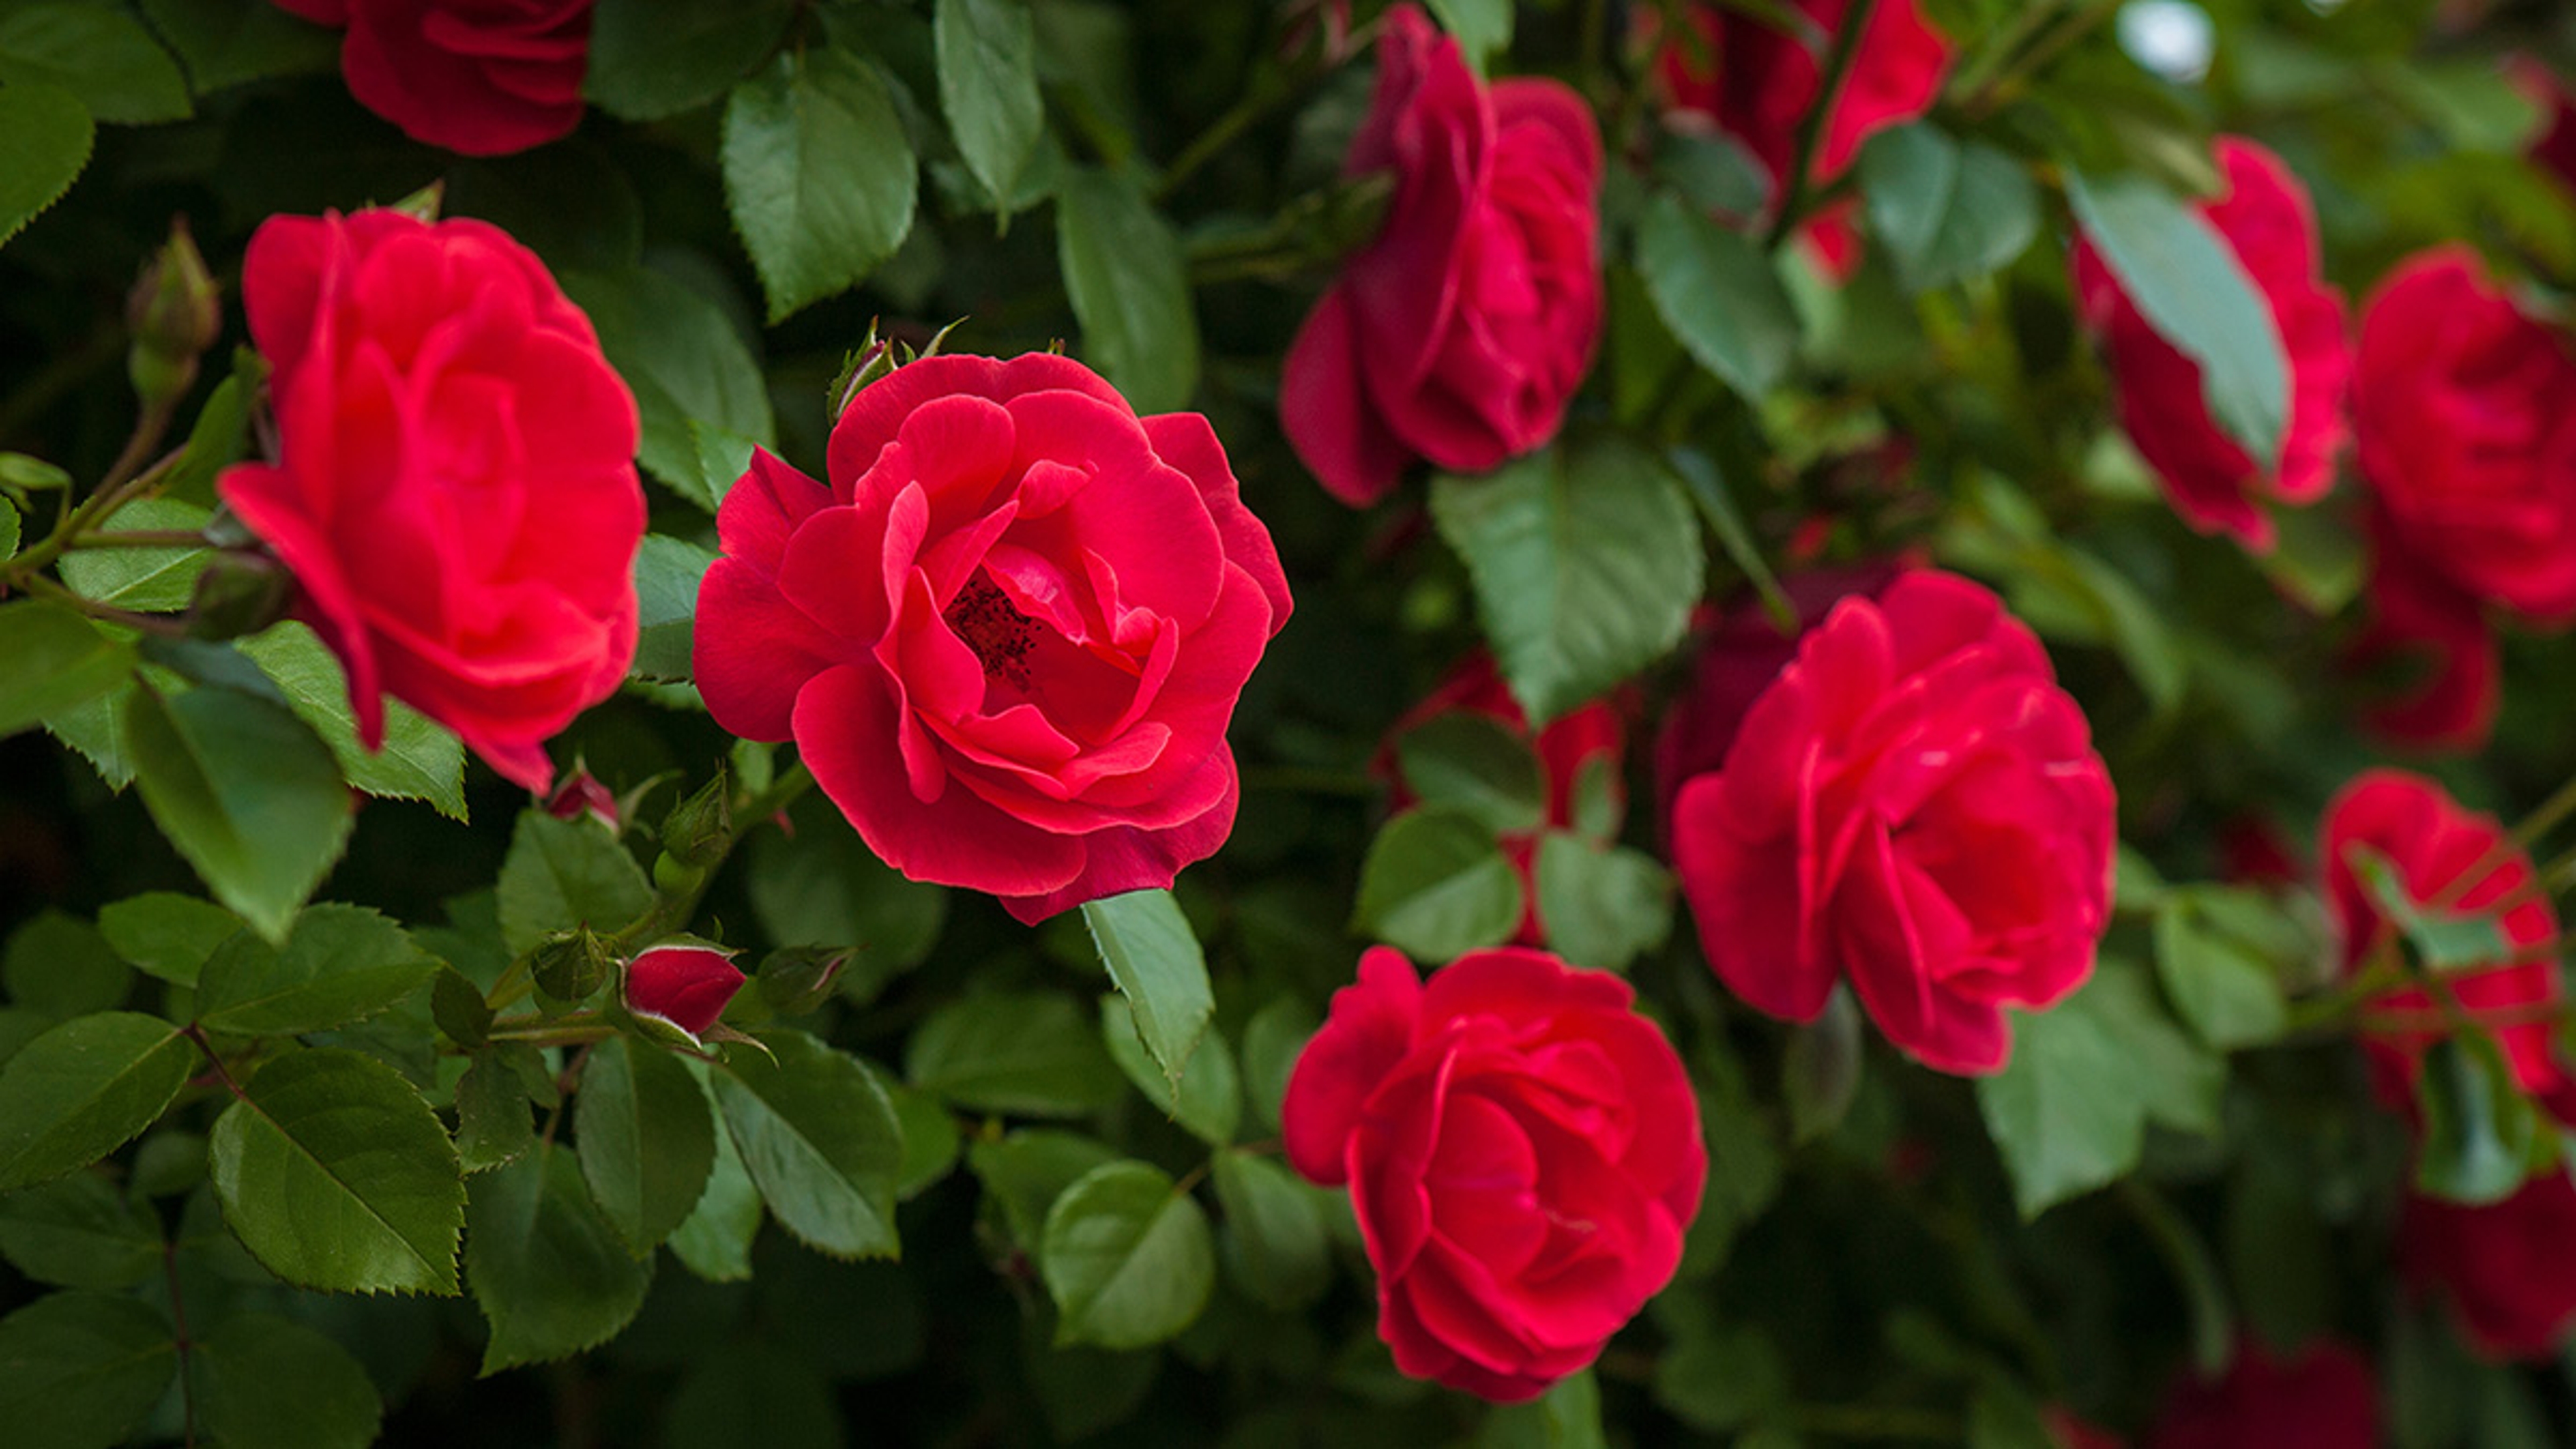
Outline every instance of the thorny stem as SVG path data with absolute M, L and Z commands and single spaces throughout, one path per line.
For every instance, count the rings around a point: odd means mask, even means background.
M 1875 8 L 1876 0 L 1854 0 L 1837 30 L 1823 70 L 1820 87 L 1800 125 L 1788 176 L 1782 180 L 1783 200 L 1766 240 L 1769 247 L 1776 250 L 1805 218 L 1811 201 L 1811 176 L 1836 99 L 1853 65 L 1861 39 Z

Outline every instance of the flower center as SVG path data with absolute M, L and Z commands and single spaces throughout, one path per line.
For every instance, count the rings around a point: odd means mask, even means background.
M 1024 691 L 1030 683 L 1027 657 L 1037 642 L 1037 624 L 1013 605 L 1005 593 L 980 572 L 957 593 L 942 614 L 947 625 L 979 658 L 988 678 L 999 678 Z

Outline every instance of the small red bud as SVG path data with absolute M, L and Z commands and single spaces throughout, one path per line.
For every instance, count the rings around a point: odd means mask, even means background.
M 569 821 L 589 817 L 616 835 L 622 827 L 617 799 L 605 786 L 584 768 L 576 765 L 545 801 L 544 808 L 552 817 Z
M 631 1014 L 669 1024 L 695 1038 L 712 1028 L 747 978 L 730 962 L 730 951 L 700 943 L 668 943 L 646 949 L 627 965 L 623 1003 Z

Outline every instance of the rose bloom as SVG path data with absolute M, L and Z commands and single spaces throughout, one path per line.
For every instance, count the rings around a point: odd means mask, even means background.
M 1497 671 L 1492 656 L 1481 651 L 1461 663 L 1431 694 L 1405 713 L 1392 727 L 1373 767 L 1393 785 L 1393 808 L 1403 810 L 1414 798 L 1403 777 L 1397 743 L 1408 732 L 1454 710 L 1491 717 L 1531 746 L 1539 762 L 1545 797 L 1542 829 L 1569 830 L 1575 822 L 1577 787 L 1587 769 L 1603 772 L 1614 809 L 1624 809 L 1622 762 L 1625 727 L 1620 708 L 1607 700 L 1592 702 L 1553 721 L 1532 740 L 1526 717 Z M 1537 899 L 1534 868 L 1538 831 L 1503 835 L 1500 844 L 1523 884 L 1525 911 L 1516 939 L 1522 945 L 1540 945 L 1546 939 Z
M 1844 978 L 1893 1044 L 1934 1069 L 1970 1075 L 2001 1070 L 2011 1050 L 2005 1007 L 2046 1008 L 2086 980 L 2109 916 L 2115 821 L 2113 789 L 2079 707 L 2058 685 L 2040 642 L 1980 585 L 1927 569 L 1902 575 L 1876 597 L 1844 597 L 1747 713 L 1720 769 L 1688 780 L 1675 800 L 1673 862 L 1712 968 L 1739 997 L 1773 1016 L 1811 1022 Z
M 723 553 L 703 579 L 695 628 L 695 679 L 717 723 L 750 740 L 795 740 L 818 782 L 880 857 L 911 878 L 992 892 L 1025 922 L 1101 896 L 1163 885 L 1225 840 L 1237 809 L 1237 774 L 1225 733 L 1242 687 L 1292 605 L 1270 536 L 1243 504 L 1224 452 L 1203 416 L 1184 412 L 1141 419 L 1097 373 L 1063 356 L 1031 354 L 1008 360 L 953 355 L 924 357 L 859 390 L 832 430 L 826 487 L 763 452 L 724 501 L 717 521 Z
M 2509 1198 L 2488 1206 L 2468 1206 L 2410 1195 L 2401 1227 L 2399 1253 L 2408 1280 L 2419 1288 L 2435 1291 L 2449 1303 L 2470 1344 L 2483 1355 L 2494 1360 L 2535 1360 L 2552 1355 L 2576 1319 L 2576 1255 L 2567 1250 L 2576 1239 L 2576 1188 L 2562 1165 L 2539 1174 Z
M 2361 465 L 2390 524 L 2379 536 L 2462 593 L 2550 627 L 2576 620 L 2576 368 L 2555 330 L 2526 314 L 2486 280 L 2473 252 L 2452 244 L 2416 255 L 2383 280 L 2365 308 L 2355 360 L 2353 399 Z
M 2377 1385 L 2369 1364 L 2351 1349 L 2329 1341 L 2315 1342 L 2295 1359 L 2278 1360 L 2249 1338 L 2241 1338 L 2236 1358 L 2223 1378 L 2212 1382 L 2184 1376 L 2169 1393 L 2161 1417 L 2145 1442 L 2148 1449 L 2378 1449 L 2380 1416 Z
M 2559 925 L 2549 896 L 2537 890 L 2530 856 L 2511 842 L 2493 816 L 2463 808 L 2434 781 L 2407 772 L 2377 768 L 2354 778 L 2330 803 L 2320 830 L 2326 899 L 2345 975 L 2357 974 L 2395 932 L 2356 873 L 2352 847 L 2372 849 L 2388 860 L 2408 898 L 2421 906 L 2472 915 L 2511 901 L 2496 919 L 2516 959 L 2446 974 L 2452 993 L 2473 1017 L 2495 1012 L 2506 1018 L 2485 1022 L 2521 1085 L 2576 1121 L 2576 1089 L 2553 1052 L 2554 1025 L 2548 1019 L 2511 1020 L 2516 1015 L 2544 1018 L 2564 997 L 2553 949 Z M 2423 1052 L 2438 1038 L 2442 1008 L 2425 989 L 2411 987 L 2375 995 L 2363 1009 L 2359 1023 L 2378 1089 L 2390 1105 L 2409 1110 Z
M 1365 1248 L 1378 1277 L 1381 1334 L 1401 1371 L 1498 1401 L 1528 1400 L 1582 1367 L 1671 1279 L 1706 1180 L 1707 1163 L 1693 1090 L 1663 1032 L 1633 1010 L 1630 986 L 1609 972 L 1572 968 L 1553 955 L 1512 948 L 1467 953 L 1423 983 L 1400 952 L 1370 949 L 1293 1069 L 1281 1110 L 1288 1161 L 1321 1186 L 1349 1185 Z
M 276 462 L 236 464 L 218 480 L 222 499 L 298 579 L 297 612 L 342 660 L 361 742 L 381 746 L 386 693 L 449 727 L 506 777 L 542 793 L 554 777 L 542 744 L 623 680 L 638 634 L 632 566 L 645 526 L 645 504 L 633 462 L 639 424 L 633 397 L 603 356 L 591 326 L 533 254 L 492 225 L 464 218 L 429 224 L 397 211 L 371 210 L 344 217 L 273 217 L 253 236 L 244 265 L 243 294 L 252 339 L 269 364 L 279 443 Z
M 2121 425 L 2156 473 L 2176 513 L 2198 531 L 2229 533 L 2255 552 L 2269 552 L 2276 536 L 2262 499 L 2295 505 L 2313 502 L 2331 490 L 2337 456 L 2349 433 L 2342 406 L 2351 369 L 2343 301 L 2322 279 L 2316 219 L 2307 192 L 2275 154 L 2243 138 L 2221 137 L 2215 150 L 2228 190 L 2197 209 L 2266 304 L 2281 337 L 2288 366 L 2289 411 L 2278 454 L 2258 462 L 2209 416 L 2201 367 L 2156 331 L 2088 240 L 2079 240 L 2073 254 L 2074 282 L 2087 322 L 2103 335 L 2117 379 Z
M 1483 86 L 1467 68 L 1455 39 L 1439 34 L 1413 5 L 1399 5 L 1384 17 L 1373 103 L 1345 161 L 1345 175 L 1392 172 L 1394 191 L 1379 236 L 1347 260 L 1290 345 L 1281 380 L 1282 426 L 1300 458 L 1336 498 L 1361 507 L 1388 493 L 1411 458 L 1463 473 L 1485 472 L 1552 439 L 1597 350 L 1604 318 L 1596 215 L 1603 151 L 1591 110 L 1572 90 L 1550 79 L 1514 79 Z
M 581 118 L 593 0 L 274 0 L 281 8 L 319 24 L 348 27 L 341 58 L 345 80 L 359 102 L 419 141 L 463 154 L 489 157 L 522 151 L 572 133 Z

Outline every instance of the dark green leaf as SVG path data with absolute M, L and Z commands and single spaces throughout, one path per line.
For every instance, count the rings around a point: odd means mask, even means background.
M 0 90 L 0 150 L 13 158 L 10 166 L 0 169 L 0 245 L 7 241 L 66 192 L 85 167 L 93 146 L 94 126 L 88 110 L 74 93 L 58 86 L 20 81 Z
M 442 1033 L 457 1046 L 469 1049 L 484 1046 L 496 1015 L 480 988 L 452 967 L 440 966 L 432 978 L 432 1019 Z
M 1227 1259 L 1236 1280 L 1253 1298 L 1274 1309 L 1295 1310 L 1311 1303 L 1323 1293 L 1330 1280 L 1329 1246 L 1317 1192 L 1273 1159 L 1229 1149 L 1214 1156 L 1212 1179 L 1225 1220 Z
M 1115 996 L 1102 997 L 1101 1033 L 1111 1058 L 1156 1108 L 1195 1136 L 1217 1148 L 1231 1143 L 1241 1116 L 1241 1090 L 1233 1057 L 1220 1032 L 1205 1032 L 1175 1078 L 1166 1074 L 1141 1043 L 1132 1011 L 1125 999 Z
M 120 1442 L 169 1388 L 179 1363 L 172 1330 L 159 1312 L 134 1298 L 94 1292 L 66 1292 L 43 1297 L 0 1320 L 0 1423 L 6 1423 L 12 1449 L 100 1449 Z
M 62 604 L 30 600 L 0 605 L 0 736 L 13 734 L 68 711 L 110 691 L 128 678 L 136 663 L 132 647 L 109 637 L 88 621 Z
M 967 1109 L 1019 1115 L 1079 1117 L 1104 1106 L 1118 1097 L 1120 1077 L 1090 1023 L 1070 999 L 1056 994 L 1008 994 L 971 995 L 939 1007 L 915 1032 L 907 1046 L 905 1078 L 912 1086 Z
M 99 930 L 124 958 L 148 974 L 177 985 L 194 987 L 203 966 L 217 948 L 243 928 L 237 915 L 209 901 L 168 892 L 149 892 L 104 907 L 99 916 Z
M 589 315 L 609 359 L 634 392 L 642 424 L 638 456 L 643 469 L 711 513 L 742 470 L 738 467 L 710 490 L 692 423 L 708 425 L 766 447 L 774 441 L 774 426 L 769 399 L 757 362 L 724 312 L 691 286 L 638 265 L 613 272 L 569 273 L 562 279 L 567 295 Z
M 1778 1407 L 1787 1397 L 1787 1371 L 1773 1339 L 1755 1328 L 1738 1326 L 1722 1328 L 1708 1327 L 1682 1334 L 1657 1361 L 1653 1384 L 1655 1401 L 1695 1429 L 1714 1434 L 1736 1429 Z
M 114 1012 L 75 1018 L 36 1037 L 10 1057 L 0 1072 L 0 1192 L 63 1175 L 105 1156 L 149 1126 L 175 1096 L 198 1059 L 197 1051 L 170 1023 L 148 1015 Z
M 1183 1062 L 1189 1061 L 1215 1009 L 1202 948 L 1169 890 L 1140 890 L 1086 902 L 1081 907 L 1083 918 L 1110 977 L 1132 1008 L 1135 1032 L 1170 1086 L 1179 1086 Z
M 885 1093 L 865 1064 L 802 1033 L 779 1031 L 762 1036 L 775 1059 L 739 1049 L 715 1077 L 715 1094 L 744 1164 L 778 1222 L 807 1245 L 836 1256 L 894 1256 L 898 1250 L 893 1193 L 903 1157 L 901 1126 Z
M 89 924 L 49 908 L 18 927 L 9 937 L 4 959 L 0 959 L 0 976 L 12 1004 L 59 1018 L 111 1010 L 125 1003 L 133 982 L 132 974 L 101 933 Z
M 1244 1029 L 1242 1056 L 1244 1085 L 1257 1121 L 1264 1129 L 1275 1129 L 1279 1125 L 1281 1101 L 1299 1055 L 1319 1024 L 1313 1010 L 1295 996 L 1281 996 L 1254 1013 Z
M 195 1001 L 198 1022 L 209 1029 L 244 1036 L 293 1035 L 341 1026 L 390 1008 L 422 987 L 440 964 L 420 951 L 400 927 L 373 911 L 351 905 L 321 904 L 302 912 L 283 946 L 273 946 L 251 933 L 239 933 L 218 948 L 202 969 Z
M 945 1177 L 953 1168 L 964 1143 L 957 1123 L 944 1104 L 930 1095 L 891 1080 L 879 1078 L 893 1105 L 903 1133 L 904 1156 L 897 1180 L 898 1200 L 909 1201 Z
M 1837 987 L 1819 1018 L 1793 1030 L 1782 1063 L 1783 1095 L 1790 1112 L 1792 1142 L 1801 1144 L 1830 1132 L 1847 1116 L 1859 1089 L 1866 1060 L 1857 1007 L 1848 989 Z
M 1537 756 L 1527 738 L 1492 716 L 1469 710 L 1450 710 L 1408 731 L 1396 741 L 1404 788 L 1424 804 L 1449 807 L 1469 815 L 1496 833 L 1524 833 L 1538 829 L 1546 808 L 1546 785 Z
M 575 1124 L 580 1165 L 602 1214 L 639 1257 L 648 1253 L 689 1217 L 706 1188 L 715 1158 L 715 1123 L 705 1095 L 691 1072 L 670 1051 L 621 1035 L 597 1045 L 586 1060 L 576 1098 Z
M 185 119 L 192 114 L 187 83 L 177 65 L 140 22 L 120 7 L 60 1 L 0 9 L 0 82 L 12 87 L 34 83 L 56 85 L 73 93 L 101 122 L 134 125 Z
M 652 900 L 652 888 L 630 853 L 613 837 L 586 820 L 560 821 L 540 810 L 528 810 L 518 820 L 498 884 L 499 913 L 505 941 L 513 953 L 526 953 L 554 932 L 584 927 L 607 934 L 623 928 L 644 912 Z
M 1436 477 L 1431 487 L 1431 513 L 1443 537 L 1466 564 L 1501 671 L 1535 729 L 1588 702 L 1677 646 L 1703 583 L 1705 562 L 1688 503 L 1672 474 L 1656 459 L 1622 442 L 1603 442 L 1571 451 L 1554 450 L 1525 458 L 1483 478 Z
M 362 1449 L 377 1442 L 384 1402 L 364 1367 L 347 1351 L 315 1329 L 266 1314 L 250 1313 L 224 1318 L 192 1343 L 191 1363 L 201 1430 L 221 1449 Z
M 877 859 L 836 809 L 819 801 L 793 811 L 794 835 L 765 831 L 752 842 L 748 884 L 754 911 L 767 935 L 779 945 L 857 950 L 836 984 L 841 993 L 867 1000 L 897 975 L 925 959 L 940 937 L 948 912 L 948 893 L 943 887 L 907 880 Z
M 162 831 L 212 889 L 214 896 L 270 940 L 283 940 L 296 913 L 341 851 L 351 825 L 350 797 L 337 763 L 313 733 L 283 708 L 232 690 L 200 688 L 167 698 L 152 689 L 138 689 L 125 700 L 122 716 L 144 801 Z
M 1005 215 L 1016 184 L 1044 128 L 1045 116 L 1036 73 L 1034 34 L 1025 0 L 936 0 L 933 27 L 941 104 L 962 157 Z
M 483 1172 L 516 1159 L 535 1143 L 528 1094 L 516 1070 L 489 1050 L 476 1052 L 454 1088 L 458 1122 L 455 1140 L 462 1170 L 470 1174 Z
M 210 1142 L 210 1169 L 229 1226 L 264 1266 L 291 1283 L 333 1292 L 456 1292 L 455 1255 L 465 1196 L 457 1155 L 437 1117 L 412 1086 L 391 1068 L 354 1050 L 304 1050 L 273 1059 L 242 1087 L 242 1097 L 217 1120 Z
M 1118 1161 L 1094 1169 L 1062 1193 L 1047 1215 L 1041 1267 L 1060 1314 L 1055 1340 L 1058 1345 L 1089 1344 L 1111 1349 L 1140 1348 L 1167 1340 L 1186 1328 L 1200 1313 L 1213 1286 L 1213 1259 L 1207 1222 L 1196 1202 L 1159 1169 L 1137 1161 Z
M 1700 364 L 1748 399 L 1758 401 L 1780 379 L 1797 352 L 1799 321 L 1766 255 L 1756 243 L 1697 212 L 1672 193 L 1664 193 L 1651 202 L 1639 232 L 1638 268 L 1659 317 Z
M 99 1174 L 82 1172 L 0 1197 L 0 1254 L 31 1280 L 64 1287 L 110 1290 L 131 1287 L 161 1272 L 164 1244 L 158 1221 Z
M 1020 1129 L 996 1139 L 975 1141 L 966 1152 L 969 1168 L 1000 1206 L 1013 1236 L 1023 1251 L 1036 1258 L 1042 1251 L 1045 1225 L 1052 1206 L 1067 1188 L 1093 1170 L 1118 1160 L 1116 1151 L 1095 1139 L 1054 1129 Z
M 914 154 L 883 79 L 869 63 L 842 49 L 823 47 L 782 54 L 764 70 L 734 88 L 725 113 L 722 156 L 730 212 L 762 281 L 772 322 L 857 284 L 894 252 L 912 226 L 918 181 Z
M 569 1152 L 548 1143 L 498 1170 L 474 1177 L 467 1207 L 466 1271 L 474 1298 L 493 1327 L 479 1370 L 486 1375 L 517 1365 L 563 1358 L 606 1342 L 634 1318 L 651 1284 L 654 1259 L 630 1254 L 589 1194 Z
M 2277 458 L 2288 416 L 2288 370 L 2284 347 L 2273 313 L 2240 264 L 2201 216 L 2152 182 L 2130 175 L 2097 180 L 2069 171 L 2065 186 L 2078 220 L 2125 291 L 2161 337 L 2199 365 L 2210 414 L 2256 459 Z
M 244 83 L 294 75 L 336 72 L 340 47 L 334 31 L 295 18 L 273 4 L 241 0 L 142 0 L 145 14 L 185 67 L 194 91 L 201 96 Z
M 1057 191 L 1059 264 L 1073 311 L 1082 328 L 1083 354 L 1142 415 L 1185 408 L 1196 389 L 1200 358 L 1199 329 L 1180 249 L 1168 224 L 1128 178 L 1085 168 L 1069 167 Z
M 693 109 L 716 98 L 772 50 L 795 11 L 794 0 L 601 0 L 593 12 L 584 87 L 586 97 L 609 113 L 631 120 L 655 120 Z
M 2440 1200 L 2473 1205 L 2493 1205 L 2518 1191 L 2536 1166 L 2547 1165 L 2558 1147 L 2551 1125 L 2520 1087 L 2510 1064 L 2490 1036 L 2472 1032 L 2435 1041 L 2425 1053 L 2414 1091 L 2425 1120 L 2414 1173 L 2415 1189 Z
M 667 1242 L 674 1255 L 696 1275 L 711 1282 L 747 1281 L 753 1274 L 751 1250 L 764 1216 L 762 1199 L 727 1131 L 715 1133 L 716 1156 L 704 1192 L 688 1218 L 672 1234 Z M 707 1090 L 703 1070 L 698 1070 L 702 1091 Z M 906 1149 L 908 1154 L 912 1144 L 907 1121 Z
M 457 735 L 394 698 L 384 700 L 384 736 L 381 749 L 371 751 L 358 741 L 355 716 L 339 661 L 304 624 L 290 621 L 235 643 L 280 689 L 294 713 L 316 731 L 330 749 L 348 783 L 372 796 L 425 801 L 448 818 L 462 822 L 468 817 L 463 790 L 465 754 Z
M 1601 847 L 1570 833 L 1550 830 L 1539 837 L 1534 862 L 1536 901 L 1550 947 L 1577 965 L 1621 971 L 1636 955 L 1659 946 L 1671 932 L 1673 884 L 1669 873 L 1652 857 L 1624 846 Z
M 1872 138 L 1861 154 L 1860 173 L 1872 227 L 1889 247 L 1906 286 L 1918 292 L 1998 271 L 2020 255 L 2038 233 L 2038 196 L 2025 168 L 2011 157 L 1979 142 L 1962 144 L 1926 121 L 1884 132 Z
M 661 1413 L 661 1443 L 668 1449 L 741 1449 L 754 1444 L 766 1449 L 843 1449 L 845 1417 L 829 1383 L 814 1368 L 757 1344 L 720 1344 L 691 1366 Z
M 1421 960 L 1443 963 L 1469 950 L 1498 945 L 1511 938 L 1521 922 L 1525 904 L 1521 881 L 1490 830 L 1471 818 L 1445 809 L 1415 809 L 1395 817 L 1377 834 L 1363 863 L 1354 916 L 1355 926 Z

